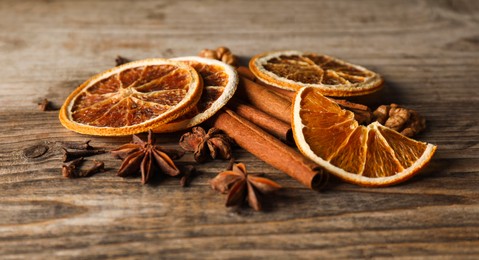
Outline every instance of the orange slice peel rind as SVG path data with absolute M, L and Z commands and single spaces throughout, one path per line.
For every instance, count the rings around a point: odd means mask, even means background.
M 379 187 L 388 186 L 402 182 L 412 177 L 427 165 L 435 152 L 437 147 L 431 144 L 416 141 L 386 127 L 377 122 L 373 122 L 367 126 L 358 125 L 352 116 L 351 112 L 340 108 L 337 104 L 320 94 L 318 90 L 310 87 L 306 87 L 299 90 L 293 100 L 292 127 L 296 144 L 302 153 L 332 174 L 350 183 L 372 187 Z M 337 115 L 331 120 L 333 114 Z
M 145 59 L 124 64 L 93 76 L 82 84 L 69 95 L 60 110 L 59 119 L 63 126 L 73 131 L 84 134 L 104 136 L 124 136 L 144 132 L 175 119 L 184 114 L 194 107 L 200 98 L 202 91 L 202 82 L 197 72 L 190 66 L 181 62 L 164 59 Z
M 352 64 L 330 56 L 304 52 L 293 50 L 282 51 L 268 52 L 256 55 L 250 60 L 249 67 L 253 74 L 261 81 L 269 85 L 288 90 L 296 91 L 303 87 L 314 87 L 319 89 L 323 95 L 341 97 L 365 95 L 381 90 L 383 81 L 380 75 L 359 65 Z
M 169 132 L 173 132 L 187 129 L 197 125 L 205 121 L 211 117 L 217 112 L 231 99 L 235 92 L 238 84 L 238 75 L 235 69 L 231 66 L 223 62 L 213 59 L 204 58 L 195 56 L 189 56 L 187 57 L 183 57 L 173 58 L 172 60 L 183 62 L 193 67 L 199 74 L 203 81 L 203 92 L 201 97 L 195 108 L 188 113 L 153 130 L 155 133 Z

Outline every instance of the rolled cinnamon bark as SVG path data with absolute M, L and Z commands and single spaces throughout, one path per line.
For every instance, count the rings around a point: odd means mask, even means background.
M 242 66 L 241 66 L 237 68 L 237 71 L 239 75 L 248 79 L 252 81 L 256 81 L 256 77 L 255 76 L 249 69 L 249 68 Z
M 261 85 L 267 89 L 271 90 L 278 94 L 282 97 L 286 99 L 290 102 L 292 102 L 293 99 L 296 92 L 284 89 L 283 89 L 273 86 L 267 84 L 258 80 L 255 80 L 256 83 Z
M 260 110 L 279 119 L 280 120 L 289 124 L 291 121 L 291 102 L 273 91 L 266 88 L 246 78 L 241 77 L 239 87 L 237 91 L 238 96 Z
M 245 104 L 240 101 L 234 100 L 233 102 L 229 103 L 228 107 L 233 111 L 261 128 L 275 137 L 280 139 L 284 141 L 289 144 L 293 144 L 294 142 L 292 135 L 291 125 L 284 122 L 274 117 L 259 110 L 252 106 Z
M 241 79 L 242 84 L 240 88 L 240 97 L 246 97 L 248 101 L 260 110 L 270 115 L 279 119 L 287 124 L 291 124 L 291 103 L 294 92 L 289 91 L 266 85 L 263 83 L 254 82 L 242 76 Z M 353 112 L 357 121 L 361 124 L 369 124 L 372 120 L 372 113 L 368 107 L 364 105 L 355 103 L 345 100 L 330 98 L 331 100 L 335 102 L 343 108 Z M 289 94 L 285 94 L 284 91 L 289 92 Z
M 321 169 L 318 165 L 308 159 L 291 147 L 288 146 L 272 136 L 254 124 L 230 110 L 226 109 L 218 113 L 213 123 L 214 126 L 222 130 L 232 138 L 241 147 L 265 162 L 277 169 L 282 171 L 306 186 L 311 189 L 318 190 L 323 187 L 327 180 L 328 174 Z
M 295 94 L 295 91 L 292 91 L 284 89 L 269 85 L 256 78 L 249 68 L 242 66 L 241 66 L 237 68 L 237 70 L 238 74 L 242 77 L 246 78 L 256 83 L 265 87 L 266 88 L 275 92 L 281 96 L 286 99 L 292 100 Z

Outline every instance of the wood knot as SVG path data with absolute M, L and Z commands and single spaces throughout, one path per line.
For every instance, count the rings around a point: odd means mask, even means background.
M 49 149 L 49 147 L 47 145 L 43 144 L 37 144 L 23 149 L 23 155 L 27 158 L 37 158 L 45 154 Z

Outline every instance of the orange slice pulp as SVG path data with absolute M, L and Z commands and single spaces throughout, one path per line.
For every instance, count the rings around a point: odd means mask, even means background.
M 431 159 L 436 149 L 434 145 L 413 140 L 375 122 L 367 126 L 358 125 L 353 113 L 342 109 L 334 102 L 322 95 L 318 89 L 311 87 L 306 87 L 299 90 L 294 98 L 292 125 L 295 142 L 302 153 L 331 173 L 351 183 L 366 186 L 387 186 L 407 180 L 420 171 Z
M 303 87 L 309 86 L 318 88 L 323 95 L 339 97 L 365 95 L 381 89 L 383 81 L 378 74 L 363 67 L 349 63 L 333 57 L 311 53 L 304 53 L 300 51 L 278 51 L 259 54 L 255 56 L 250 60 L 249 67 L 253 74 L 261 81 L 269 85 L 288 90 L 296 91 Z
M 225 105 L 232 97 L 236 90 L 238 82 L 238 75 L 235 69 L 231 66 L 223 62 L 216 60 L 193 56 L 189 57 L 184 57 L 174 58 L 174 60 L 183 62 L 193 67 L 199 74 L 203 80 L 203 91 L 200 99 L 194 108 L 193 108 L 186 114 L 166 124 L 153 129 L 154 132 L 171 132 L 183 130 L 197 125 L 203 122 L 212 116 Z
M 59 118 L 61 123 L 68 129 L 84 134 L 107 136 L 119 136 L 139 133 L 166 123 L 186 113 L 196 105 L 202 93 L 202 81 L 198 74 L 192 67 L 180 62 L 163 59 L 147 59 L 127 63 L 96 75 L 89 79 L 72 92 L 68 97 L 60 110 Z

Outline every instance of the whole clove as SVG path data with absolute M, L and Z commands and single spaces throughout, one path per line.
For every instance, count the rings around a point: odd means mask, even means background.
M 83 163 L 84 159 L 85 158 L 81 157 L 64 164 L 62 166 L 62 175 L 67 178 L 74 178 L 76 175 L 76 173 L 81 164 Z
M 63 153 L 63 162 L 67 162 L 81 157 L 87 157 L 95 155 L 102 154 L 106 152 L 105 150 L 68 150 L 64 148 L 62 148 L 64 152 Z
M 122 56 L 118 55 L 116 59 L 115 58 L 116 66 L 119 66 L 126 63 L 131 62 L 131 60 Z
M 83 170 L 79 169 L 85 160 L 81 157 L 66 163 L 64 163 L 62 167 L 62 175 L 67 178 L 78 178 L 89 177 L 97 173 L 105 171 L 104 167 L 104 163 L 101 161 L 93 160 L 93 164 L 90 168 Z
M 86 141 L 67 141 L 61 142 L 62 147 L 67 149 L 86 150 L 93 150 L 93 147 L 89 144 L 91 141 L 92 140 L 88 140 Z
M 38 104 L 38 109 L 41 111 L 47 111 L 52 110 L 51 102 L 47 99 L 46 98 L 44 99 L 39 103 Z
M 81 170 L 78 175 L 78 177 L 89 177 L 97 173 L 105 171 L 104 166 L 104 162 L 95 160 L 93 160 L 94 164 L 91 168 L 85 170 Z
M 182 172 L 182 176 L 180 180 L 180 186 L 184 187 L 188 187 L 190 184 L 193 178 L 194 178 L 199 175 L 199 173 L 195 167 L 191 165 L 187 165 L 183 171 Z

